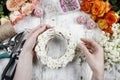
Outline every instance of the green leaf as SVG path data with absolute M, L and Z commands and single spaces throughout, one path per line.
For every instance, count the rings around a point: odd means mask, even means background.
M 117 3 L 117 0 L 109 0 L 113 6 L 114 5 Z
M 116 11 L 115 12 L 119 10 L 119 7 L 117 6 L 112 6 L 112 10 Z
M 3 11 L 3 7 L 4 6 L 0 5 L 0 11 Z

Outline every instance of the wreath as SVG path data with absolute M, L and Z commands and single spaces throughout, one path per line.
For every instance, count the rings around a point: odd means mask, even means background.
M 57 69 L 61 67 L 65 67 L 68 63 L 72 61 L 75 55 L 76 44 L 73 37 L 72 36 L 69 32 L 64 30 L 60 28 L 53 28 L 51 29 L 50 29 L 46 31 L 42 34 L 38 36 L 38 42 L 35 48 L 35 49 L 38 59 L 40 59 L 40 60 L 43 64 L 48 66 L 49 68 L 53 69 Z M 59 58 L 57 58 L 53 59 L 52 57 L 48 56 L 47 55 L 46 46 L 49 41 L 50 40 L 56 37 L 57 36 L 61 36 L 65 39 L 67 40 L 66 51 L 65 49 L 64 55 L 63 55 Z

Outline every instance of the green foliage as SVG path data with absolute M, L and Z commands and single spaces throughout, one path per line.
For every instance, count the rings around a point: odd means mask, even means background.
M 114 12 L 120 11 L 120 0 L 108 0 L 112 6 L 112 10 L 116 11 Z
M 10 11 L 7 10 L 6 5 L 6 0 L 0 0 L 0 18 L 3 16 L 8 16 L 10 12 Z

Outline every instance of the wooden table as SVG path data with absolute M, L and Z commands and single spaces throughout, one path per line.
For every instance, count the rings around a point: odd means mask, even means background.
M 76 18 L 83 12 L 77 11 L 63 14 L 59 14 L 59 13 L 60 12 L 56 11 L 57 5 L 57 1 L 59 0 L 43 0 L 41 4 L 41 5 L 45 11 L 45 14 L 43 18 L 38 18 L 30 15 L 25 18 L 25 19 L 21 21 L 17 24 L 14 26 L 17 32 L 25 31 L 27 29 L 31 29 L 35 27 L 40 24 L 45 23 L 43 24 L 48 24 L 54 27 L 58 26 L 63 28 L 71 32 L 74 37 L 76 41 L 76 43 L 79 43 L 81 37 L 93 38 L 93 34 L 98 37 L 99 34 L 95 34 L 100 30 L 97 29 L 90 31 L 87 30 L 83 24 L 81 24 L 81 25 L 76 22 Z M 61 68 L 57 70 L 52 70 L 47 67 L 42 65 L 39 61 L 34 65 L 33 74 L 33 79 L 36 80 L 81 80 L 81 77 L 83 78 L 82 80 L 91 80 L 92 71 L 91 70 L 89 66 L 86 62 L 81 65 L 80 64 L 78 59 L 75 59 L 74 61 L 68 64 L 65 68 Z M 110 72 L 105 72 L 105 80 L 114 80 L 115 78 L 119 78 L 118 80 L 120 80 L 120 74 L 114 69 L 118 68 L 120 69 L 119 65 L 115 67 L 114 67 L 112 71 Z M 52 42 L 51 42 L 49 46 L 54 51 L 50 51 L 50 55 L 52 56 L 56 54 L 56 56 L 61 55 L 56 53 L 60 53 L 60 49 L 63 50 L 63 47 L 56 44 Z M 50 5 L 47 7 L 45 7 L 45 5 Z M 0 69 L 4 68 L 1 66 L 0 66 L 1 68 Z

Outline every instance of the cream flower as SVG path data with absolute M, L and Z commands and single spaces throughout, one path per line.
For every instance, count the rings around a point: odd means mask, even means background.
M 73 38 L 70 33 L 60 28 L 53 28 L 48 30 L 42 34 L 38 36 L 38 42 L 35 48 L 35 49 L 38 59 L 40 59 L 40 60 L 43 64 L 48 66 L 49 68 L 53 69 L 57 69 L 61 67 L 65 67 L 68 63 L 72 61 L 75 55 L 76 44 Z M 65 51 L 64 55 L 59 58 L 57 58 L 53 59 L 52 57 L 48 56 L 47 57 L 47 52 L 45 48 L 47 44 L 50 39 L 55 37 L 56 36 L 60 36 L 66 39 L 67 41 L 67 45 L 66 45 L 67 47 Z

